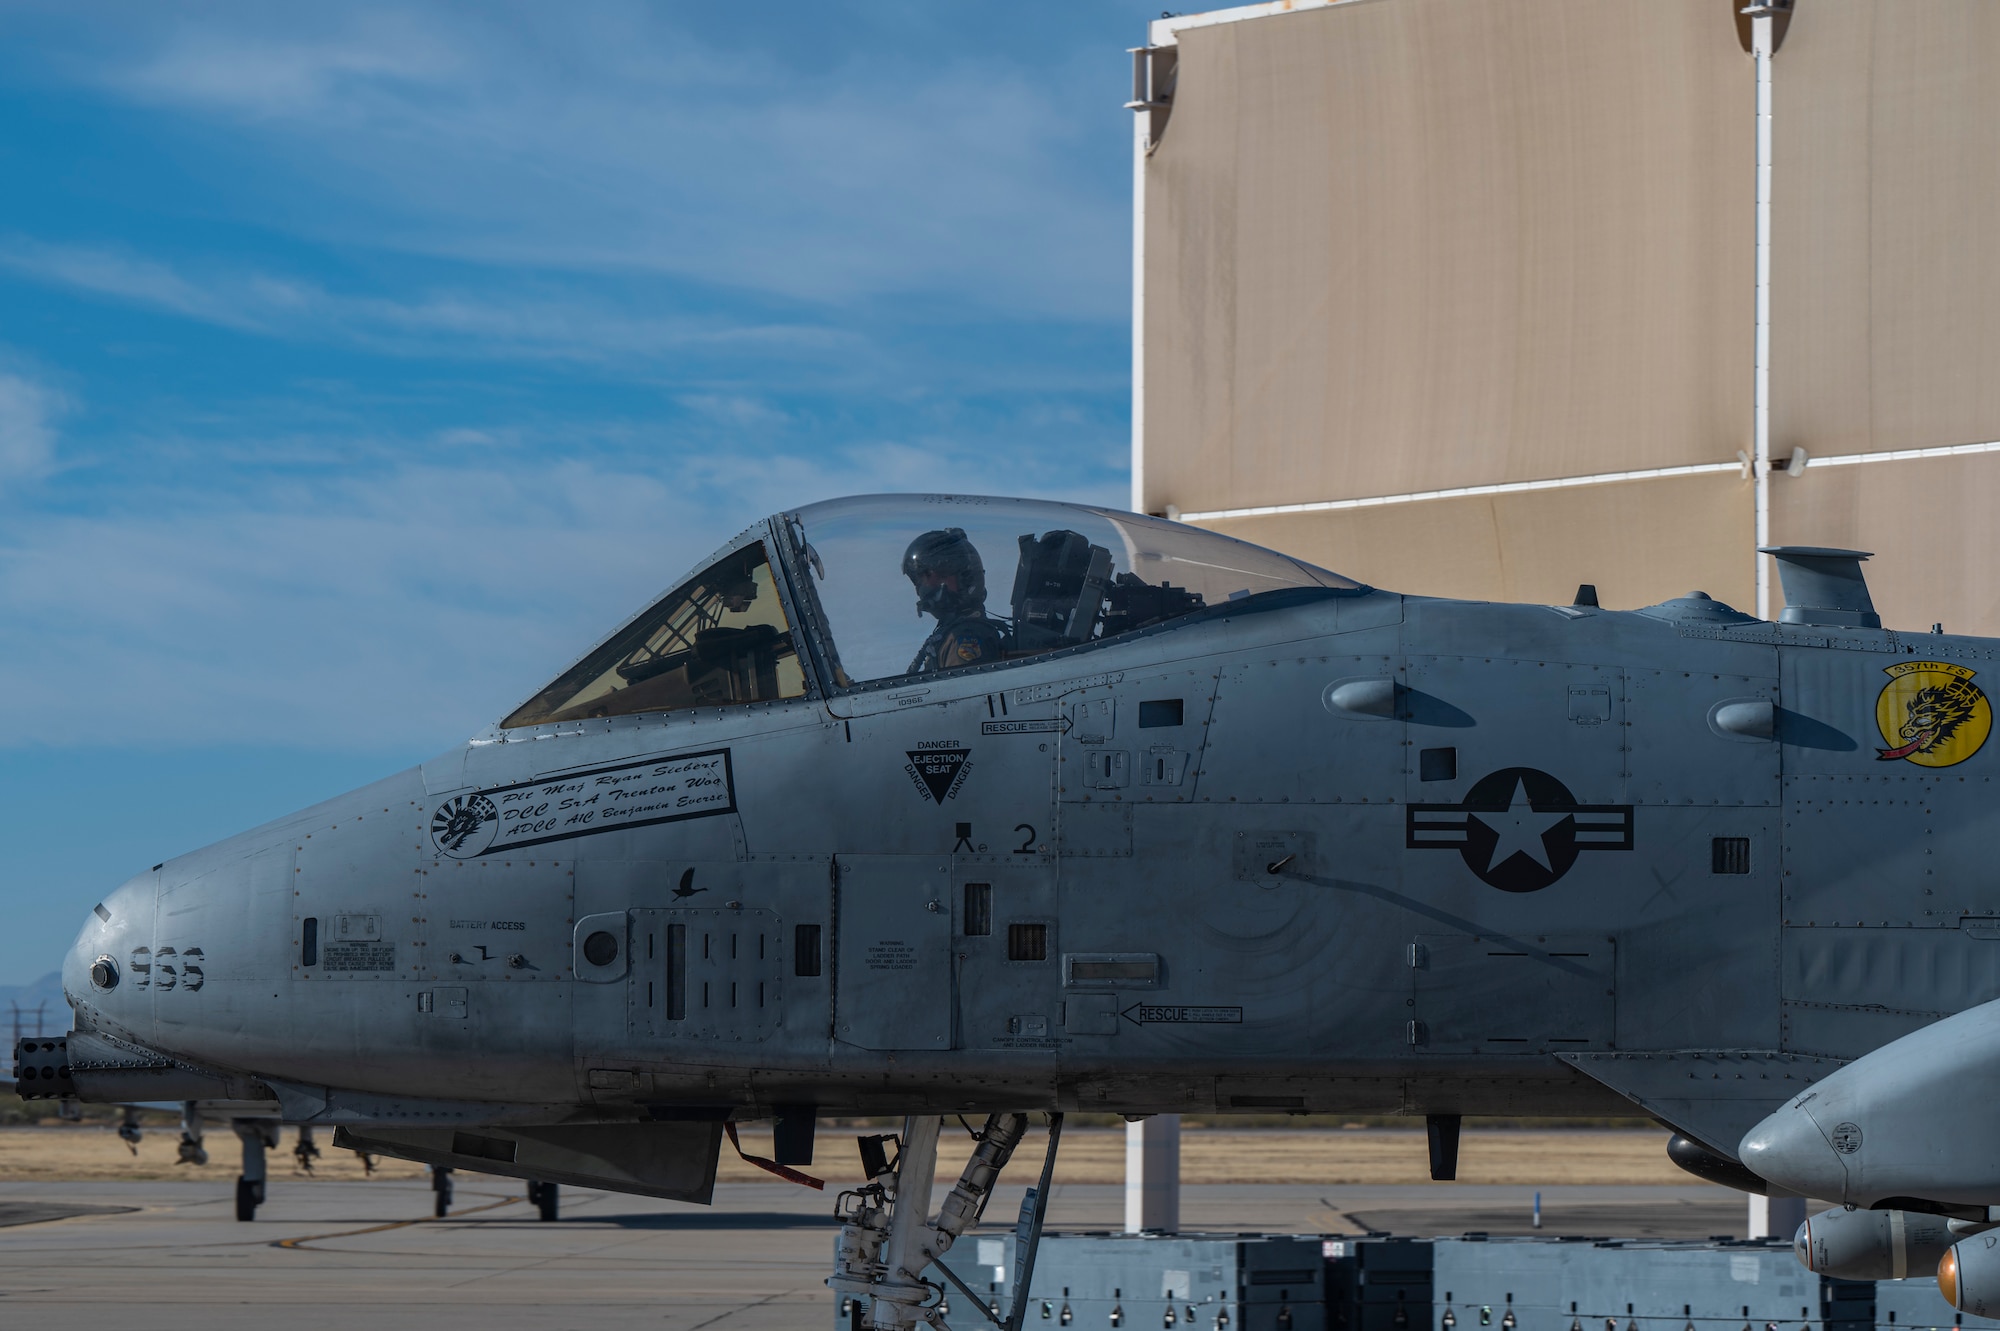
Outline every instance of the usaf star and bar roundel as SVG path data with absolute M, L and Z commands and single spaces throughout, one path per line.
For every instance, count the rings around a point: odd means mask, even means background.
M 1417 804 L 1406 807 L 1406 848 L 1456 851 L 1479 880 L 1504 892 L 1529 893 L 1549 887 L 1569 872 L 1583 851 L 1631 850 L 1633 846 L 1633 808 L 1629 805 L 1588 805 L 1578 803 L 1568 789 L 1553 775 L 1528 767 L 1510 767 L 1491 773 L 1473 784 L 1460 804 Z

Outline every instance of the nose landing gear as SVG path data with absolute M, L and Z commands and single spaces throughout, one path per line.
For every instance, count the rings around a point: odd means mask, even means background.
M 895 1159 L 889 1161 L 882 1138 L 862 1138 L 863 1161 L 872 1181 L 840 1196 L 835 1216 L 843 1221 L 833 1273 L 826 1284 L 852 1300 L 858 1326 L 875 1331 L 906 1331 L 923 1323 L 937 1331 L 950 1331 L 943 1314 L 944 1286 L 923 1276 L 933 1264 L 990 1322 L 1018 1331 L 1027 1306 L 1026 1290 L 1032 1275 L 1063 1116 L 1050 1114 L 1048 1150 L 1039 1187 L 1028 1192 L 1022 1215 L 1027 1236 L 1016 1264 L 1015 1312 L 1004 1325 L 981 1297 L 938 1260 L 983 1214 L 997 1178 L 1025 1133 L 1028 1118 L 1021 1114 L 993 1114 L 975 1136 L 979 1144 L 933 1221 L 928 1218 L 941 1120 L 933 1116 L 907 1117 Z

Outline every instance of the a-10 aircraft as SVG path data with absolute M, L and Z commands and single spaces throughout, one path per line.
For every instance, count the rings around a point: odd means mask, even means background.
M 1951 1297 L 1969 1308 L 2000 1295 L 2000 1253 L 1971 1252 L 2000 1192 L 1982 1093 L 1999 1056 L 2000 880 L 1992 871 L 1994 641 L 1880 628 L 1854 551 L 1778 549 L 1787 606 L 1774 624 L 1696 594 L 1641 609 L 1493 604 L 1400 596 L 1192 526 L 1092 507 L 970 496 L 875 496 L 814 504 L 758 523 L 493 727 L 424 765 L 140 874 L 95 907 L 63 967 L 75 1031 L 22 1049 L 23 1091 L 101 1099 L 257 1099 L 287 1123 L 337 1126 L 336 1143 L 450 1167 L 706 1201 L 724 1135 L 745 1120 L 775 1121 L 777 1167 L 810 1162 L 818 1116 L 904 1115 L 897 1152 L 865 1142 L 872 1185 L 846 1198 L 833 1287 L 868 1297 L 874 1326 L 942 1325 L 934 1257 L 977 1218 L 1032 1115 L 1074 1111 L 1399 1113 L 1429 1119 L 1435 1173 L 1451 1176 L 1460 1115 L 1649 1114 L 1677 1130 L 1672 1154 L 1708 1177 L 1881 1208 L 1816 1216 L 1823 1265 L 1922 1265 L 1916 1230 L 1957 1241 Z M 930 1214 L 940 1116 L 988 1115 L 967 1173 Z

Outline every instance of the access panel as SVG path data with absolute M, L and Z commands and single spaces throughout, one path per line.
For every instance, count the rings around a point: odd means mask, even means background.
M 427 976 L 424 884 L 414 854 L 355 836 L 342 837 L 336 829 L 321 829 L 297 842 L 293 853 L 290 973 L 298 981 L 405 981 Z M 203 945 L 214 946 L 202 937 L 170 935 L 163 930 L 154 940 L 158 951 L 141 949 L 127 960 L 136 986 L 168 993 L 177 979 L 184 993 L 198 988 L 204 969 Z
M 1615 945 L 1606 935 L 1577 933 L 1511 936 L 1419 935 L 1410 946 L 1414 1019 L 1407 1038 L 1419 1052 L 1493 1054 L 1559 1052 L 1612 1048 L 1615 1025 Z
M 484 858 L 465 860 L 437 859 L 423 861 L 418 880 L 422 890 L 424 978 L 457 984 L 552 982 L 572 978 L 575 862 L 561 859 Z
M 629 1025 L 635 1034 L 656 1039 L 690 1039 L 708 1042 L 760 1042 L 783 1025 L 783 985 L 787 947 L 776 912 L 739 906 L 632 911 L 632 961 L 628 985 Z
M 837 886 L 835 1036 L 844 1043 L 875 1050 L 949 1049 L 952 1045 L 952 909 L 948 858 L 935 856 L 839 856 Z

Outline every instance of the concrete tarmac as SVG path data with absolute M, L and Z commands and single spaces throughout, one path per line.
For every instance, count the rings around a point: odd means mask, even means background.
M 433 1220 L 431 1192 L 423 1181 L 334 1182 L 276 1179 L 255 1223 L 236 1222 L 231 1190 L 208 1183 L 0 1183 L 0 1327 L 134 1325 L 157 1331 L 350 1331 L 363 1327 L 421 1327 L 428 1331 L 603 1331 L 607 1328 L 732 1331 L 830 1327 L 834 1298 L 824 1287 L 834 1239 L 832 1196 L 781 1183 L 721 1185 L 712 1208 L 565 1187 L 560 1221 L 540 1223 L 515 1180 L 460 1175 L 453 1215 Z M 1421 1187 L 1207 1186 L 1183 1188 L 1182 1230 L 1360 1233 L 1375 1227 L 1422 1234 L 1528 1232 L 1532 1188 L 1440 1184 Z M 1543 1189 L 1544 1233 L 1693 1237 L 1743 1233 L 1742 1195 L 1692 1181 L 1675 1187 L 1568 1187 Z M 1051 1202 L 1051 1229 L 1115 1229 L 1122 1223 L 1123 1189 L 1099 1185 L 1059 1185 Z M 1010 1228 L 1022 1194 L 1019 1185 L 999 1190 L 988 1213 L 993 1232 Z

